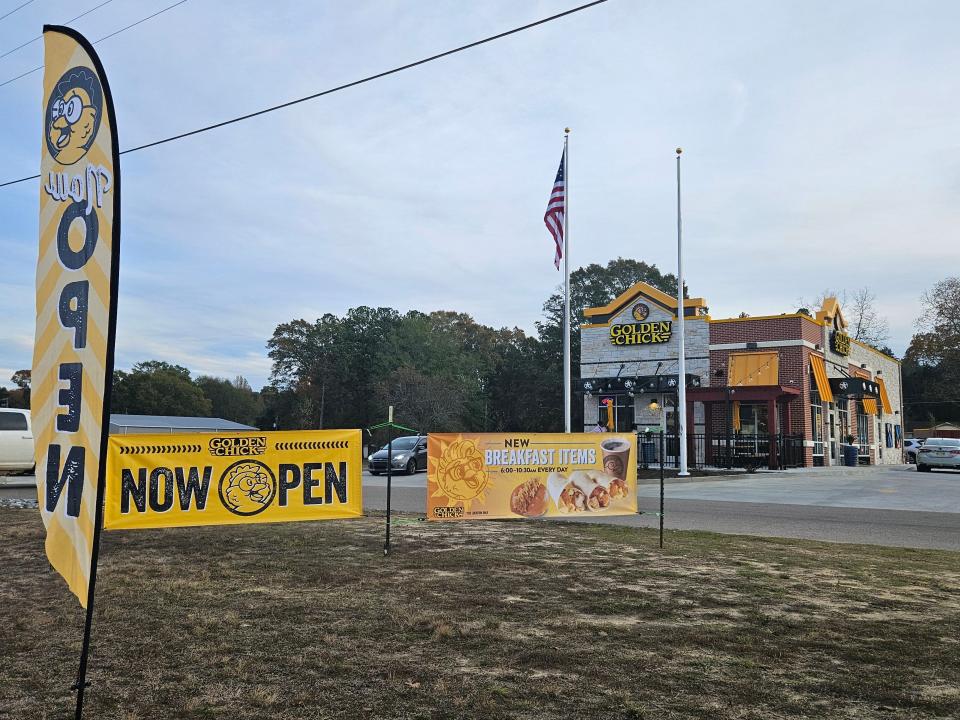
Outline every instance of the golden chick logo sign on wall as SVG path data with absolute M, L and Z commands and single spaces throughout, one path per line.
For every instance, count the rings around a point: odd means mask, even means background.
M 326 430 L 235 434 L 211 437 L 193 434 L 165 435 L 125 435 L 110 437 L 104 524 L 105 529 L 128 529 L 352 518 L 362 516 L 361 480 L 362 458 L 360 430 Z
M 81 35 L 67 28 L 44 26 L 45 62 L 41 153 L 39 247 L 36 286 L 36 331 L 32 372 L 31 410 L 34 429 L 37 488 L 42 518 L 47 532 L 45 553 L 85 607 L 100 509 L 109 411 L 109 379 L 112 375 L 119 249 L 120 193 L 115 116 L 106 76 L 93 48 Z
M 572 434 L 429 434 L 428 441 L 427 515 L 429 520 L 514 518 L 521 517 L 558 517 L 631 514 L 637 511 L 636 484 L 636 440 L 634 434 L 594 433 Z

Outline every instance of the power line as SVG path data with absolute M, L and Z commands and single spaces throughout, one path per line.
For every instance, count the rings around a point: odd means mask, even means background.
M 199 134 L 256 117 L 363 84 L 425 64 L 539 26 L 607 2 L 609 0 L 593 0 L 593 1 L 571 9 L 483 39 L 369 76 L 306 96 L 210 125 L 124 150 L 118 154 L 122 155 L 153 147 Z M 1 183 L 0 188 L 39 178 L 39 174 Z
M 0 20 L 2 20 L 18 11 L 19 10 L 35 1 L 33 0 L 28 0 L 12 10 L 1 16 L 0 15 Z
M 67 25 L 78 20 L 114 0 L 106 0 L 94 7 L 67 21 L 61 24 Z M 1 59 L 43 38 L 41 34 L 22 44 L 0 55 L 0 59 Z
M 120 29 L 98 39 L 95 43 L 101 42 L 145 22 L 178 6 L 184 4 L 188 0 L 180 0 L 150 15 Z
M 111 33 L 96 40 L 91 44 L 97 44 L 103 41 L 151 19 L 188 1 L 186 0 L 180 0 L 158 11 L 127 26 Z M 26 76 L 43 69 L 43 64 L 12 78 L 0 83 L 0 88 Z

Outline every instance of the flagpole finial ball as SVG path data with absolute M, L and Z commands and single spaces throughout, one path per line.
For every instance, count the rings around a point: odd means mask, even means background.
M 683 152 L 681 147 L 677 147 L 676 150 L 677 155 L 679 155 Z
M 565 128 L 565 133 L 568 134 L 571 132 L 571 129 L 568 127 Z

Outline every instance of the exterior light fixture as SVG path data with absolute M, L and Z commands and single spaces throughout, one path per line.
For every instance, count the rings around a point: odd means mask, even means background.
M 656 413 L 660 410 L 660 406 L 656 399 L 652 399 L 647 408 L 652 412 Z

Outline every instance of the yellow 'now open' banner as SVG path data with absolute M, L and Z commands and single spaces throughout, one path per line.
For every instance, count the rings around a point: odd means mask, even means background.
M 109 440 L 104 529 L 124 529 L 315 520 L 358 517 L 362 515 L 361 481 L 362 457 L 360 430 L 228 433 L 216 435 L 194 434 L 113 435 Z

